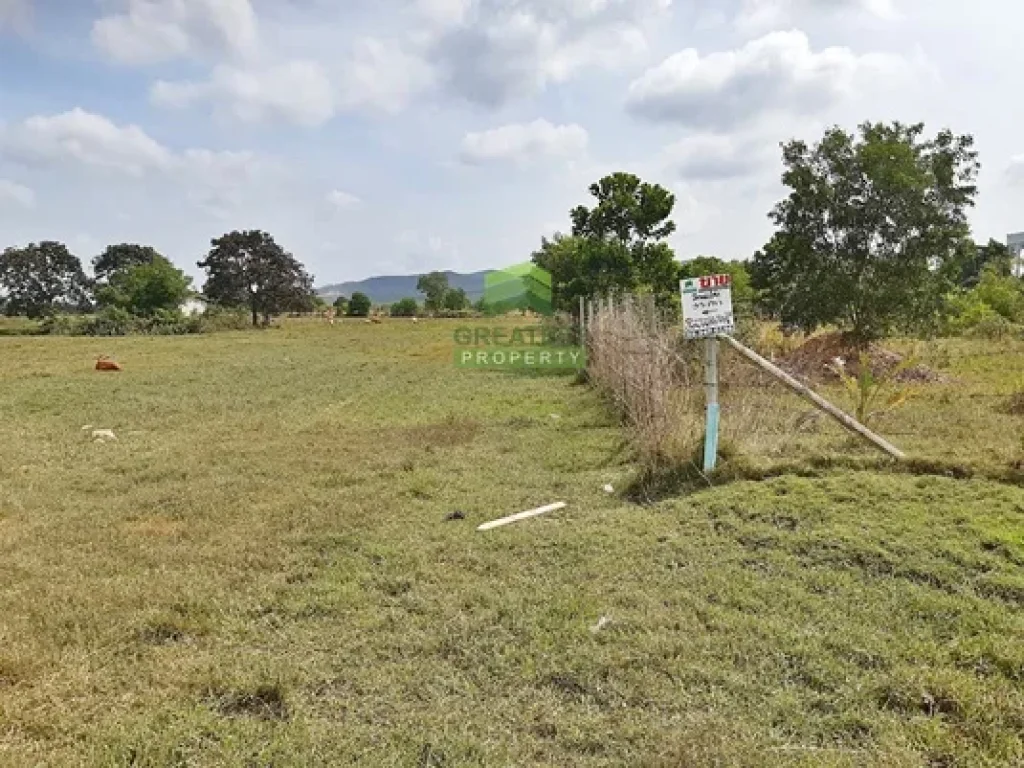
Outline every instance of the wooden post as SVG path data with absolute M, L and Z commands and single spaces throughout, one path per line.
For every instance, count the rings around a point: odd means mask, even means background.
M 713 337 L 706 340 L 705 378 L 707 404 L 706 419 L 706 426 L 704 446 L 704 473 L 713 472 L 717 463 L 719 428 L 719 418 L 720 408 L 718 398 L 718 340 Z
M 579 345 L 585 348 L 587 343 L 586 334 L 586 301 L 584 297 L 580 295 L 579 300 Z
M 841 424 L 845 428 L 874 445 L 897 460 L 906 460 L 906 455 L 900 450 L 856 420 L 833 405 L 809 388 L 776 366 L 728 335 L 722 335 L 721 338 L 748 360 L 777 378 L 797 394 L 808 400 L 818 408 Z

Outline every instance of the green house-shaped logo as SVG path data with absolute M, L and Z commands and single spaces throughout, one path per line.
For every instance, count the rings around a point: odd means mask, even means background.
M 547 271 L 530 262 L 517 265 L 490 273 L 485 277 L 484 296 L 485 304 L 490 312 L 500 314 L 514 310 L 529 310 L 545 315 L 552 314 L 552 299 L 551 276 Z

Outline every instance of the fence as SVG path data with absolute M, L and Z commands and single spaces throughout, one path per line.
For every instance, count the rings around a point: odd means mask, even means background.
M 848 413 L 856 413 L 860 404 L 871 427 L 911 455 L 913 462 L 947 462 L 955 474 L 980 474 L 1002 477 L 1006 471 L 1017 472 L 1024 468 L 1024 424 L 1024 339 L 997 341 L 953 339 L 928 343 L 926 359 L 936 368 L 921 367 L 920 381 L 891 381 L 875 402 L 864 404 L 879 392 L 848 392 L 837 378 L 819 382 L 813 387 Z M 701 468 L 705 404 L 702 342 L 682 340 L 678 322 L 664 317 L 648 298 L 626 297 L 588 301 L 582 307 L 591 381 L 605 394 L 622 417 L 645 466 Z M 723 344 L 720 354 L 721 457 L 759 468 L 804 463 L 868 464 L 886 457 L 856 438 L 777 380 Z M 953 367 L 954 358 L 966 360 L 969 378 L 930 372 Z M 798 345 L 781 343 L 787 354 L 799 352 Z

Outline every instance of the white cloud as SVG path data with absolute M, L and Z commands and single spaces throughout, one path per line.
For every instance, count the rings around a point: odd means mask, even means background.
M 458 4 L 433 2 L 433 6 L 446 12 L 434 15 L 447 19 L 448 25 L 434 39 L 426 55 L 437 71 L 439 82 L 451 93 L 469 101 L 488 107 L 497 107 L 511 100 L 532 95 L 552 83 L 561 83 L 584 71 L 616 70 L 634 61 L 647 50 L 646 31 L 669 6 L 671 0 L 524 0 L 514 3 L 497 0 L 477 0 Z
M 248 54 L 256 48 L 258 35 L 256 14 L 249 0 L 127 0 L 124 12 L 105 16 L 95 22 L 92 29 L 92 42 L 110 58 L 126 64 L 139 65 L 153 64 L 180 57 L 219 53 Z
M 899 17 L 895 0 L 745 0 L 736 21 L 738 28 L 747 31 L 765 30 L 792 23 L 809 14 L 824 12 L 838 12 L 857 11 L 885 20 L 893 20 Z
M 0 157 L 35 167 L 66 170 L 76 166 L 82 169 L 124 175 L 138 179 L 153 175 L 181 186 L 189 199 L 206 208 L 226 209 L 237 202 L 239 194 L 268 165 L 251 152 L 210 150 L 194 148 L 176 152 L 159 143 L 134 124 L 117 125 L 105 117 L 77 108 L 59 115 L 31 117 L 19 123 L 0 128 Z
M 327 201 L 330 205 L 339 210 L 349 209 L 359 205 L 362 202 L 360 198 L 352 194 L 336 189 L 330 192 L 327 196 Z
M 148 170 L 169 167 L 173 161 L 171 152 L 148 136 L 142 129 L 133 124 L 119 127 L 104 117 L 76 108 L 68 112 L 52 116 L 33 116 L 20 123 L 0 128 L 0 153 L 21 163 L 47 165 L 59 163 L 76 162 L 85 165 L 140 176 Z
M 6 179 L 0 179 L 0 209 L 12 204 L 24 208 L 33 208 L 35 204 L 35 194 L 33 190 L 27 187 Z
M 731 127 L 762 113 L 813 114 L 858 91 L 860 86 L 907 72 L 912 66 L 905 60 L 894 55 L 872 53 L 859 55 L 845 47 L 833 47 L 814 52 L 805 33 L 794 30 L 786 32 L 774 32 L 748 43 L 738 50 L 712 53 L 704 56 L 694 49 L 687 49 L 671 56 L 646 72 L 629 86 L 627 107 L 633 114 L 650 120 L 702 127 Z
M 543 157 L 571 157 L 580 155 L 586 150 L 588 142 L 587 130 L 576 124 L 554 125 L 542 118 L 527 124 L 512 124 L 486 131 L 468 133 L 463 140 L 460 155 L 462 161 L 469 164 L 481 164 L 493 162 L 510 161 L 520 163 Z
M 292 61 L 277 66 L 244 69 L 228 65 L 217 66 L 208 80 L 200 82 L 178 82 L 156 81 L 151 90 L 151 100 L 160 106 L 182 108 L 201 103 L 210 103 L 216 113 L 229 115 L 246 122 L 257 122 L 274 119 L 310 126 L 322 125 L 334 115 L 336 107 L 334 91 L 330 81 L 320 64 L 309 61 Z
M 340 101 L 346 109 L 369 109 L 392 113 L 400 112 L 414 95 L 427 89 L 434 81 L 434 75 L 429 65 L 417 54 L 401 43 L 365 37 L 354 44 L 352 53 L 339 74 Z

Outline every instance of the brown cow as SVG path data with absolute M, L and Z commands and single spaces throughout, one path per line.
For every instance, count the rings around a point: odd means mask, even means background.
M 122 369 L 120 365 L 115 361 L 110 359 L 106 356 L 100 356 L 97 360 L 95 370 L 100 371 L 121 371 Z

